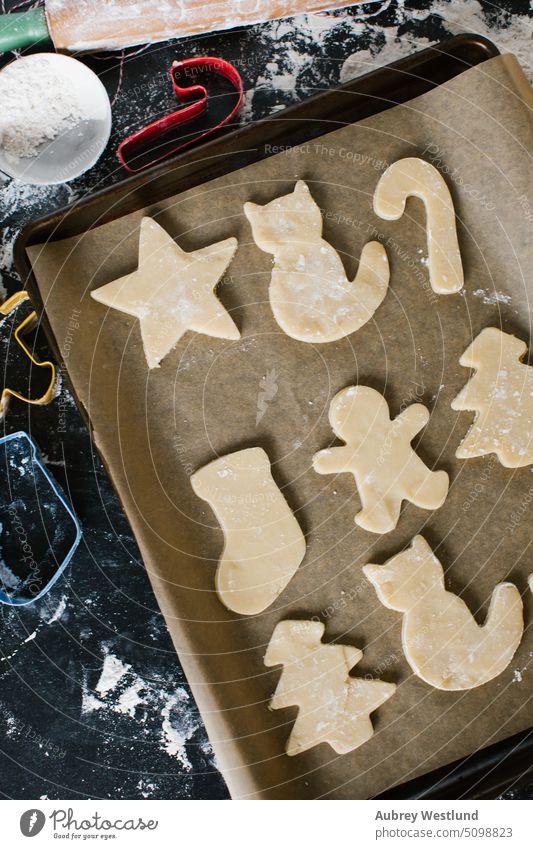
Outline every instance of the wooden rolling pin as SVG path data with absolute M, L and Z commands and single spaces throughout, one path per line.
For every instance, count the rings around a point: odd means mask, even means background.
M 324 0 L 241 0 L 141 0 L 45 0 L 45 6 L 20 13 L 12 13 L 0 17 L 0 52 L 51 40 L 57 50 L 74 52 L 85 51 L 113 50 L 135 45 L 161 41 L 266 21 L 299 13 L 323 10 L 341 5 L 329 3 Z

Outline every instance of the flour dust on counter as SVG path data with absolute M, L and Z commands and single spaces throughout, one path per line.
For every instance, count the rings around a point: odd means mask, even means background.
M 530 5 L 526 2 L 513 5 L 521 9 L 505 8 L 510 4 L 483 2 L 479 0 L 434 0 L 421 4 L 422 8 L 415 8 L 406 0 L 399 0 L 380 5 L 387 5 L 388 17 L 386 23 L 382 23 L 379 15 L 373 15 L 369 21 L 360 24 L 367 43 L 358 47 L 344 62 L 340 76 L 342 82 L 404 57 L 435 42 L 434 33 L 439 31 L 439 39 L 466 32 L 479 34 L 494 42 L 501 52 L 511 52 L 517 56 L 529 79 L 533 83 L 533 61 L 531 47 L 531 40 L 533 36 L 533 22 Z

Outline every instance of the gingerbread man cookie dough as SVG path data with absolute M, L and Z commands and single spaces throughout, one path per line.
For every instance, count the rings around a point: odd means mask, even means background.
M 352 386 L 341 391 L 333 399 L 330 406 L 329 417 L 333 432 L 347 444 L 320 451 L 313 458 L 314 469 L 321 474 L 334 474 L 350 472 L 354 477 L 363 508 L 354 519 L 359 526 L 373 533 L 387 533 L 395 528 L 399 519 L 402 501 L 407 500 L 424 509 L 438 509 L 446 499 L 449 482 L 446 471 L 431 471 L 416 454 L 410 443 L 427 422 L 430 414 L 422 404 L 412 404 L 391 421 L 387 402 L 379 392 L 367 386 Z

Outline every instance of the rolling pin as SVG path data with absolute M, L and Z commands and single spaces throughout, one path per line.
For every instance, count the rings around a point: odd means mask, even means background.
M 27 11 L 0 16 L 0 52 L 20 48 L 50 40 L 57 50 L 75 52 L 111 50 L 252 24 L 305 12 L 324 10 L 336 5 L 322 0 L 239 0 L 127 0 L 45 0 L 45 6 Z

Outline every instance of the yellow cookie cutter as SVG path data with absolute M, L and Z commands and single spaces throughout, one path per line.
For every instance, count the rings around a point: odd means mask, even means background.
M 56 368 L 51 361 L 40 361 L 36 359 L 21 337 L 31 331 L 37 323 L 37 313 L 33 310 L 16 328 L 14 332 L 15 340 L 34 365 L 40 368 L 45 366 L 51 370 L 51 377 L 49 385 L 45 393 L 37 399 L 28 398 L 13 389 L 6 387 L 2 390 L 0 398 L 0 421 L 4 419 L 8 410 L 10 399 L 15 398 L 31 405 L 45 405 L 51 402 L 57 393 Z M 0 305 L 0 316 L 7 316 L 23 302 L 30 300 L 29 294 L 24 290 L 17 292 Z

